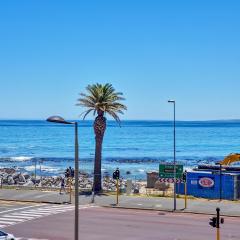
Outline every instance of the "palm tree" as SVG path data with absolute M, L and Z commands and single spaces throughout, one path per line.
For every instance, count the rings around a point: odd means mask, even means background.
M 106 128 L 106 119 L 105 117 L 106 113 L 110 115 L 120 124 L 120 118 L 118 117 L 118 113 L 123 114 L 123 110 L 127 110 L 127 107 L 118 101 L 126 100 L 121 96 L 124 95 L 120 92 L 116 92 L 112 85 L 108 83 L 106 84 L 100 84 L 96 83 L 98 84 L 94 84 L 86 86 L 87 93 L 80 93 L 80 97 L 78 101 L 77 105 L 82 106 L 88 108 L 85 112 L 82 113 L 84 119 L 92 111 L 94 116 L 97 114 L 93 125 L 94 129 L 95 137 L 95 151 L 94 174 L 94 181 L 93 186 L 95 192 L 99 192 L 102 190 L 101 177 L 101 169 L 102 151 L 102 147 L 103 139 Z

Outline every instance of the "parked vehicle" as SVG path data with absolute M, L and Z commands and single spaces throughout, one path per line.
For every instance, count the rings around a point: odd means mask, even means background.
M 14 235 L 1 231 L 0 232 L 0 240 L 16 240 L 16 237 L 15 239 Z

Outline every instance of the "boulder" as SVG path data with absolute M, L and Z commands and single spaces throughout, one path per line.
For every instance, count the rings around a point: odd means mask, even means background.
M 10 174 L 7 179 L 8 186 L 9 185 L 13 185 L 15 182 L 12 176 Z
M 8 181 L 7 177 L 2 177 L 2 184 L 7 184 L 8 182 Z
M 26 181 L 27 180 L 31 177 L 30 176 L 28 173 L 24 173 L 23 175 Z
M 34 186 L 34 183 L 30 180 L 27 181 L 27 182 L 23 184 L 23 186 L 32 187 Z
M 7 173 L 3 173 L 1 174 L 2 182 L 3 183 L 7 184 L 8 176 L 8 174 Z
M 11 175 L 14 180 L 16 181 L 19 177 L 20 174 L 18 173 L 14 173 Z
M 91 184 L 87 184 L 85 187 L 85 188 L 90 189 L 92 189 L 92 185 Z
M 25 175 L 19 174 L 18 178 L 20 182 L 26 182 L 26 180 L 24 176 Z
M 32 184 L 39 184 L 40 183 L 40 179 L 36 178 L 37 179 L 33 178 L 30 180 L 34 183 Z
M 1 171 L 6 173 L 10 175 L 14 174 L 16 172 L 15 169 L 11 168 L 4 168 L 2 169 L 1 170 Z

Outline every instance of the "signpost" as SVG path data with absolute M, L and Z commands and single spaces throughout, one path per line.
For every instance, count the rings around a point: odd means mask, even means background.
M 179 164 L 176 164 L 174 160 L 174 164 L 159 164 L 159 178 L 169 179 L 173 180 L 174 188 L 174 212 L 176 209 L 176 182 L 182 179 L 183 173 L 183 165 Z
M 162 178 L 172 178 L 173 180 L 174 176 L 174 166 L 173 164 L 159 164 L 159 177 Z M 176 168 L 176 179 L 181 179 L 183 174 L 183 165 L 179 164 L 174 165 L 177 167 Z

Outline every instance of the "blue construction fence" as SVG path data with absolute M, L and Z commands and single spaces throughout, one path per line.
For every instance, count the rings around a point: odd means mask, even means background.
M 187 195 L 191 195 L 191 196 L 204 198 L 211 199 L 217 199 L 236 200 L 240 200 L 240 173 L 225 173 L 219 174 L 219 172 L 192 171 L 194 172 L 187 172 L 186 182 L 187 188 Z M 185 183 L 178 183 L 176 189 L 177 194 L 185 194 Z

